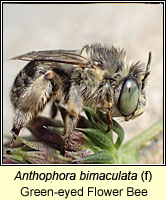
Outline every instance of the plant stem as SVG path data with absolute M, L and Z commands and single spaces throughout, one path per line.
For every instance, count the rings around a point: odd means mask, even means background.
M 161 120 L 163 119 L 159 120 L 155 123 L 149 128 L 142 133 L 132 139 L 124 144 L 122 147 L 124 149 L 126 148 L 141 147 L 148 141 L 152 139 L 157 136 L 157 135 L 163 131 L 163 120 Z

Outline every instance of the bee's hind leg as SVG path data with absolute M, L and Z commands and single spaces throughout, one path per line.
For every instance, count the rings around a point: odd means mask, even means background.
M 13 124 L 13 126 L 11 130 L 12 137 L 11 141 L 9 145 L 9 147 L 13 147 L 14 143 L 17 138 L 17 137 L 19 134 L 21 129 L 32 120 L 33 116 L 32 112 L 28 111 L 26 111 L 26 112 L 21 109 L 20 110 L 19 108 L 15 110 L 15 114 Z
M 17 137 L 19 135 L 20 129 L 18 129 L 14 127 L 11 129 L 12 138 L 9 144 L 9 148 L 12 148 Z
M 15 113 L 13 122 L 13 126 L 11 132 L 13 135 L 10 145 L 12 147 L 14 143 L 14 142 L 19 134 L 20 130 L 27 125 L 29 125 L 38 114 L 39 112 L 43 111 L 44 108 L 48 101 L 52 98 L 53 94 L 57 91 L 58 88 L 57 88 L 55 75 L 57 75 L 51 70 L 44 74 L 43 74 L 38 77 L 34 80 L 26 87 L 22 85 L 21 89 L 16 87 L 17 86 L 13 86 L 11 94 L 11 100 L 13 104 L 15 109 Z M 17 97 L 17 103 L 14 102 Z M 17 93 L 21 93 L 18 97 Z M 21 78 L 24 79 L 24 77 Z
M 77 124 L 79 117 L 80 114 L 82 110 L 83 106 L 83 104 L 81 94 L 77 86 L 78 85 L 73 84 L 70 89 L 68 102 L 67 103 L 67 107 L 68 113 L 65 120 L 64 132 L 63 137 L 65 141 L 65 149 L 69 148 L 68 147 L 68 143 L 70 138 L 70 136 L 73 132 L 73 131 Z

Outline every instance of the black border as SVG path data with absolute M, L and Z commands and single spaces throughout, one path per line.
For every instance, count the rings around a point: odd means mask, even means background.
M 1 134 L 1 161 L 0 166 L 40 166 L 68 166 L 76 166 L 74 167 L 83 166 L 132 166 L 166 166 L 165 161 L 165 134 L 163 134 L 163 164 L 134 164 L 106 164 L 3 164 L 3 5 L 6 4 L 89 4 L 96 3 L 100 4 L 107 3 L 118 4 L 116 3 L 127 4 L 125 3 L 132 4 L 162 4 L 163 6 L 163 133 L 165 133 L 165 67 L 164 69 L 165 63 L 165 1 L 132 1 L 134 2 L 128 1 L 103 1 L 105 2 L 98 1 L 92 2 L 94 1 L 76 1 L 78 2 L 72 1 L 48 1 L 50 2 L 40 1 L 31 2 L 27 1 L 2 1 L 1 4 Z

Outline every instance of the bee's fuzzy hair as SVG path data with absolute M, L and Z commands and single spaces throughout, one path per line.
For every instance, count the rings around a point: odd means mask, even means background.
M 112 71 L 114 68 L 114 73 L 117 71 L 121 70 L 124 67 L 126 58 L 126 52 L 124 49 L 116 48 L 112 45 L 112 46 L 97 44 L 93 44 L 89 46 L 89 45 L 84 46 L 83 50 L 86 49 L 86 54 L 94 60 L 96 61 L 100 61 L 103 65 L 103 68 L 106 70 Z
M 126 50 L 114 47 L 113 45 L 110 46 L 106 45 L 98 44 L 95 44 L 91 45 L 86 45 L 84 48 L 86 49 L 86 53 L 94 60 L 101 61 L 99 62 L 103 63 L 104 69 L 109 71 L 116 76 L 116 78 L 120 79 L 124 79 L 126 77 L 130 75 L 138 77 L 141 80 L 143 76 L 144 76 L 146 72 L 145 68 L 145 64 L 144 64 L 139 61 L 128 64 L 126 62 Z

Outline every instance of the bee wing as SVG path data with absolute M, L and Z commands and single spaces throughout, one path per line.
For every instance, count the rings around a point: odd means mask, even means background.
M 84 57 L 79 54 L 79 51 L 75 50 L 53 50 L 49 51 L 34 51 L 15 57 L 11 59 L 16 60 L 33 61 L 37 60 L 40 61 L 47 61 L 63 63 L 77 65 L 84 66 L 84 67 L 89 64 L 89 61 Z

